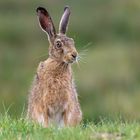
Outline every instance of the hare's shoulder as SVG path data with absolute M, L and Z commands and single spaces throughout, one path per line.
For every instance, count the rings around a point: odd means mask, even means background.
M 41 61 L 38 66 L 37 71 L 38 72 L 39 72 L 45 69 L 47 64 L 46 65 L 46 61 Z
M 38 66 L 37 71 L 39 73 L 44 71 L 48 69 L 49 71 L 49 67 L 51 66 L 48 66 L 52 63 L 51 62 L 49 58 L 47 60 L 43 61 L 40 62 Z
M 48 58 L 47 60 L 43 61 L 40 62 L 37 68 L 37 72 L 36 72 L 38 77 L 40 77 L 42 79 L 44 76 L 45 78 L 47 74 L 48 76 L 52 68 L 54 68 L 55 65 L 52 60 Z
M 54 62 L 52 59 L 48 58 L 48 59 L 40 62 L 37 69 L 38 72 L 46 70 L 50 70 L 51 68 L 52 67 L 53 67 L 57 64 L 55 63 Z
M 38 66 L 37 69 L 36 74 L 38 78 L 40 78 L 44 75 L 47 68 L 47 64 L 46 61 L 41 61 Z

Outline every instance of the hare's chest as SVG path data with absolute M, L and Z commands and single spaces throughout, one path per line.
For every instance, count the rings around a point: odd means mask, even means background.
M 51 77 L 46 78 L 46 84 L 45 82 L 46 86 L 46 89 L 49 95 L 54 96 L 58 98 L 64 99 L 64 100 L 68 98 L 68 95 L 71 91 L 72 83 L 70 78 L 69 77 L 65 77 L 60 75 L 59 76 Z
M 71 91 L 72 93 L 71 86 L 71 82 L 68 80 L 63 78 L 63 79 L 55 77 L 56 78 L 49 78 L 46 83 L 46 97 L 48 101 L 48 102 L 50 105 L 58 107 L 61 106 L 65 105 L 68 101 L 69 102 Z
M 47 82 L 47 90 L 46 97 L 47 103 L 49 107 L 50 113 L 51 111 L 53 115 L 54 114 L 58 112 L 63 112 L 67 107 L 71 99 L 70 100 L 71 96 L 70 97 L 71 93 L 71 88 L 70 84 L 71 85 L 70 81 L 66 80 L 68 79 L 51 78 L 53 79 L 49 79 Z

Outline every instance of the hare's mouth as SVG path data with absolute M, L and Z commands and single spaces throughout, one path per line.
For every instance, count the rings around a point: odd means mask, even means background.
M 76 62 L 78 60 L 76 58 L 72 58 L 70 59 L 65 61 L 65 63 L 70 63 L 71 64 Z
M 64 60 L 64 62 L 68 64 L 69 63 L 73 63 L 77 61 L 78 56 L 76 56 L 78 55 L 74 56 L 70 54 L 68 55 L 66 55 L 63 60 Z
M 71 63 L 75 63 L 77 60 L 77 56 L 76 58 L 72 58 L 70 62 Z
M 71 64 L 75 62 L 76 62 L 76 60 L 72 60 L 67 63 L 71 63 Z

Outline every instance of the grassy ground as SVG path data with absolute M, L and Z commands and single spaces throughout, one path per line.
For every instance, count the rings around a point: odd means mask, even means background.
M 50 128 L 43 128 L 40 126 L 27 121 L 26 120 L 22 118 L 18 119 L 13 119 L 8 116 L 4 116 L 3 118 L 1 115 L 0 122 L 0 140 L 15 140 L 15 139 L 19 140 L 23 139 L 34 140 L 39 140 L 37 139 L 44 140 L 42 139 L 49 140 L 95 140 L 121 140 L 119 139 L 126 140 L 139 140 L 140 138 L 140 127 L 139 122 L 135 122 L 131 123 L 127 122 L 123 122 L 120 120 L 115 121 L 103 120 L 99 123 L 98 124 L 90 123 L 75 127 L 76 128 L 62 128 L 60 129 L 52 127 Z

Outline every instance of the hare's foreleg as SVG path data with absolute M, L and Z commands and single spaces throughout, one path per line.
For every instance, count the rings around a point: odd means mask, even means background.
M 37 115 L 37 119 L 38 123 L 44 127 L 48 127 L 48 114 L 46 113 L 40 113 Z
M 63 113 L 63 117 L 64 125 L 67 126 L 71 126 L 70 121 L 69 121 L 71 117 L 71 114 L 69 110 L 65 110 Z
M 49 121 L 48 118 L 49 120 L 48 116 L 48 112 L 45 112 L 44 117 L 44 121 L 43 125 L 44 127 L 48 127 L 49 123 L 47 122 Z
M 46 111 L 46 109 L 39 106 L 37 106 L 35 105 L 32 109 L 31 119 L 36 122 L 45 127 L 48 127 L 48 112 L 43 110 L 45 109 Z

